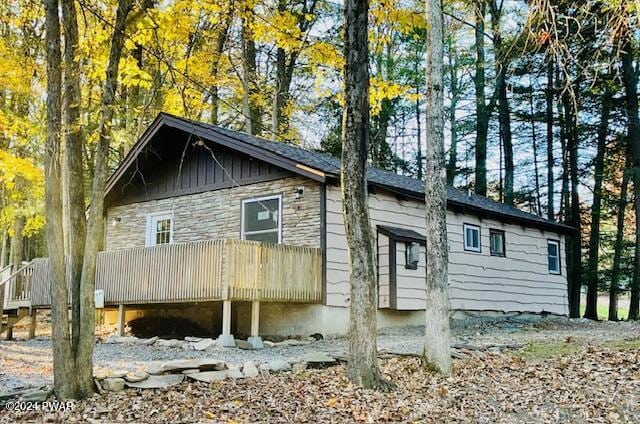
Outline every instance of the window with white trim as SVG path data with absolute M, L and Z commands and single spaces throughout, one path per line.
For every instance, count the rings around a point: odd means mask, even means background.
M 243 240 L 251 240 L 272 243 L 281 243 L 281 217 L 282 195 L 276 195 L 259 198 L 242 200 L 241 231 L 241 236 Z
M 172 212 L 160 212 L 147 215 L 146 232 L 146 245 L 147 247 L 165 244 L 173 243 L 173 216 Z
M 560 245 L 559 241 L 555 240 L 548 240 L 547 250 L 548 256 L 548 267 L 549 273 L 554 274 L 561 274 L 560 261 Z
M 468 251 L 477 252 L 481 252 L 480 227 L 475 225 L 469 224 L 463 224 L 464 240 L 464 250 Z

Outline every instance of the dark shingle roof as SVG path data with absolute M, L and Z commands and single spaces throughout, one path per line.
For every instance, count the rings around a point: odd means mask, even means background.
M 338 178 L 340 173 L 340 160 L 326 153 L 308 150 L 288 143 L 271 141 L 240 132 L 231 130 L 205 123 L 185 119 L 169 115 L 174 119 L 178 119 L 206 130 L 212 133 L 216 133 L 267 151 L 321 171 L 334 177 Z M 451 187 L 447 187 L 448 204 L 476 214 L 485 214 L 495 216 L 500 219 L 543 228 L 564 233 L 576 231 L 572 227 L 525 212 L 515 207 L 500 203 L 483 196 L 467 192 Z M 424 181 L 369 166 L 367 173 L 368 182 L 388 189 L 397 191 L 420 198 L 424 197 Z

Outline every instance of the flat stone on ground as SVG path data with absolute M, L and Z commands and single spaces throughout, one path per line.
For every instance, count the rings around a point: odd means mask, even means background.
M 35 390 L 31 390 L 26 392 L 22 394 L 21 399 L 24 401 L 42 402 L 47 400 L 47 399 L 51 394 L 53 390 L 47 389 L 41 390 L 37 389 Z
M 141 371 L 134 371 L 126 374 L 124 377 L 127 382 L 138 382 L 146 379 L 150 376 L 147 372 Z
M 201 351 L 209 349 L 215 346 L 216 345 L 216 341 L 212 339 L 204 339 L 194 342 L 191 343 L 191 347 L 195 350 L 197 351 Z
M 109 378 L 109 377 L 101 381 L 101 387 L 106 391 L 110 391 L 115 392 L 123 390 L 125 386 L 125 380 L 122 378 Z
M 126 382 L 126 386 L 131 388 L 152 389 L 157 389 L 164 388 L 172 386 L 179 384 L 183 382 L 185 377 L 181 374 L 171 374 L 167 375 L 151 375 L 146 379 L 142 381 L 136 382 Z
M 203 382 L 208 383 L 215 381 L 222 381 L 226 379 L 229 371 L 224 370 L 222 371 L 210 371 L 187 374 L 187 377 L 194 380 Z
M 323 352 L 319 352 L 310 352 L 302 356 L 301 359 L 304 362 L 308 364 L 309 368 L 319 368 L 336 364 L 336 359 Z
M 245 378 L 252 378 L 256 377 L 260 374 L 259 373 L 258 369 L 253 361 L 249 361 L 245 362 L 242 368 L 243 374 Z

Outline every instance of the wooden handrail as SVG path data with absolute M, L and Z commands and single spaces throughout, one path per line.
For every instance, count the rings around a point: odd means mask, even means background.
M 13 278 L 25 270 L 32 265 L 33 261 L 32 261 L 30 262 L 29 262 L 21 268 L 16 271 L 4 280 L 0 282 L 0 287 L 8 282 Z M 13 266 L 12 265 L 8 265 L 8 266 L 2 269 L 3 272 L 7 267 Z

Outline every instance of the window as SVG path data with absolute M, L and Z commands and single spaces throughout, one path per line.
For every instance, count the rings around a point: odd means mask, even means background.
M 469 251 L 477 252 L 481 252 L 480 233 L 480 227 L 475 225 L 467 224 L 463 224 L 464 234 L 464 250 Z
M 494 229 L 490 229 L 490 254 L 493 256 L 498 256 L 505 257 L 505 232 L 501 230 Z
M 281 235 L 281 195 L 253 199 L 243 200 L 242 205 L 241 236 L 243 240 L 250 240 L 273 243 L 280 243 Z
M 415 270 L 418 268 L 420 249 L 419 243 L 413 242 L 406 242 L 405 245 L 405 268 Z
M 559 241 L 555 240 L 548 240 L 547 251 L 548 249 L 548 267 L 549 273 L 554 274 L 561 274 L 560 261 L 560 246 Z
M 173 242 L 173 216 L 172 212 L 161 212 L 147 215 L 146 246 L 154 246 L 164 244 L 168 244 Z

